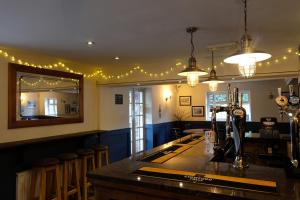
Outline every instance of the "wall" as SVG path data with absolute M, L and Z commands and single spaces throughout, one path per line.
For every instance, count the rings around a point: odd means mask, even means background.
M 275 103 L 275 98 L 277 95 L 277 88 L 282 86 L 283 91 L 287 91 L 287 83 L 283 78 L 278 80 L 251 81 L 239 82 L 232 82 L 231 84 L 232 88 L 237 87 L 241 90 L 250 90 L 251 111 L 252 119 L 251 121 L 259 122 L 261 117 L 272 116 L 277 117 L 278 121 L 280 121 L 279 113 L 277 107 Z M 177 98 L 180 96 L 192 96 L 192 106 L 206 106 L 206 94 L 209 90 L 207 84 L 200 84 L 192 88 L 186 85 L 177 85 Z M 185 121 L 201 121 L 205 120 L 205 117 L 191 117 L 191 106 L 179 106 L 179 102 L 177 102 L 177 109 L 186 114 Z M 219 84 L 218 91 L 227 91 L 227 84 Z M 270 93 L 274 95 L 273 99 L 268 98 Z
M 94 111 L 98 109 L 98 98 L 96 85 L 94 81 L 89 81 L 85 80 L 84 85 L 84 122 L 82 123 L 63 125 L 40 127 L 29 128 L 13 129 L 7 130 L 7 114 L 8 96 L 7 98 L 8 90 L 8 79 L 7 81 L 8 73 L 8 63 L 4 60 L 0 59 L 0 89 L 1 87 L 0 96 L 0 143 L 15 141 L 25 140 L 35 138 L 40 138 L 50 136 L 66 134 L 84 131 L 95 130 L 99 127 L 97 126 L 98 120 L 98 113 Z
M 129 113 L 128 107 L 129 103 L 128 101 L 129 97 L 129 92 L 130 88 L 128 87 L 99 87 L 98 89 L 99 109 L 98 107 L 99 119 L 99 126 L 98 128 L 102 130 L 114 130 L 119 129 L 128 128 L 128 123 L 129 123 L 128 119 Z M 115 105 L 115 94 L 122 94 L 123 96 L 123 104 L 119 105 Z
M 128 128 L 129 123 L 128 118 L 129 113 L 128 106 L 129 92 L 133 87 L 111 87 L 99 86 L 98 90 L 99 106 L 99 128 L 103 130 L 112 130 L 119 129 Z M 176 89 L 175 85 L 158 85 L 152 86 L 144 87 L 145 91 L 145 98 L 146 120 L 146 124 L 150 123 L 155 124 L 161 123 L 170 122 L 174 120 L 174 111 L 176 107 Z M 123 94 L 123 105 L 115 105 L 115 94 Z M 164 95 L 166 90 L 170 92 L 172 98 L 165 101 Z M 159 106 L 161 111 L 161 115 L 159 118 Z

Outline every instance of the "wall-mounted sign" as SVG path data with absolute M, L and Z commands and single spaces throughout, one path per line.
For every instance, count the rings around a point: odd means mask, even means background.
M 120 104 L 118 105 L 123 104 L 123 95 L 121 94 L 115 94 L 115 104 Z

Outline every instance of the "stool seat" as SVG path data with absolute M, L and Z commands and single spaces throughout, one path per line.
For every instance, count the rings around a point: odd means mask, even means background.
M 96 145 L 92 147 L 93 149 L 99 151 L 103 151 L 108 150 L 108 146 L 104 145 Z
M 45 158 L 40 160 L 34 165 L 37 167 L 45 167 L 59 164 L 59 160 L 55 158 Z
M 78 151 L 77 149 L 77 153 L 81 158 L 82 156 L 93 155 L 94 153 L 95 152 L 91 149 L 79 149 Z
M 72 153 L 66 153 L 58 155 L 58 159 L 62 161 L 69 160 L 73 160 L 78 158 L 78 156 L 76 154 Z

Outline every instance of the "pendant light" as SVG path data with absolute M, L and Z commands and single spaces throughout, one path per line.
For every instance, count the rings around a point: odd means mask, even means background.
M 255 74 L 256 70 L 256 62 L 258 62 L 269 59 L 272 55 L 261 51 L 257 51 L 253 49 L 252 44 L 252 40 L 250 36 L 248 35 L 247 22 L 247 0 L 242 0 L 244 4 L 244 34 L 241 39 L 240 44 L 241 46 L 239 51 L 235 54 L 225 59 L 224 60 L 225 63 L 234 64 L 238 64 L 241 75 L 247 78 L 251 77 Z
M 202 82 L 202 83 L 209 84 L 209 90 L 213 92 L 217 91 L 218 83 L 224 83 L 224 81 L 218 79 L 217 75 L 216 74 L 214 62 L 214 52 L 213 50 L 211 51 L 212 55 L 212 69 L 211 69 L 209 78 Z
M 190 33 L 191 37 L 191 41 L 190 39 L 191 45 L 191 54 L 188 63 L 188 67 L 178 74 L 180 76 L 186 76 L 187 78 L 187 83 L 188 85 L 193 87 L 197 84 L 199 83 L 199 76 L 202 76 L 207 74 L 208 73 L 196 67 L 196 60 L 194 56 L 194 48 L 193 37 L 193 33 L 197 31 L 197 28 L 195 27 L 190 27 L 186 29 L 187 33 Z

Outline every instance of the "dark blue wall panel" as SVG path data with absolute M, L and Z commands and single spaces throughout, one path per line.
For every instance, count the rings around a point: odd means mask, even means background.
M 108 131 L 99 135 L 100 144 L 107 145 L 108 145 L 109 149 L 110 162 L 113 162 L 118 161 L 127 157 L 130 156 L 130 128 L 125 128 L 127 129 L 123 129 Z
M 171 140 L 172 138 L 171 134 L 171 130 L 174 126 L 174 122 L 165 122 L 167 123 L 154 124 L 153 127 L 153 147 L 155 147 L 165 143 Z
M 153 147 L 153 124 L 146 124 L 145 126 L 146 142 L 146 150 L 152 149 Z

